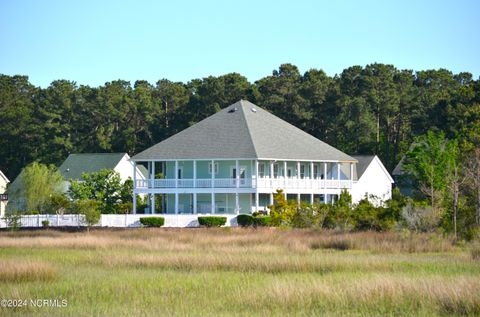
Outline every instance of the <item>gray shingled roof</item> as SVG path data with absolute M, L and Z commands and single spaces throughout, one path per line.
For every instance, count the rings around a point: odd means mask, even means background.
M 211 116 L 159 143 L 132 157 L 134 161 L 150 160 L 189 159 L 266 159 L 351 161 L 355 163 L 355 159 L 255 105 L 247 101 L 242 100 L 231 105 Z
M 356 156 L 352 156 L 359 162 L 356 165 L 357 180 L 358 179 L 360 179 L 363 174 L 366 170 L 372 161 L 375 157 L 375 155 L 354 155 Z
M 59 168 L 60 171 L 66 180 L 72 179 L 77 180 L 81 179 L 82 173 L 90 173 L 97 172 L 103 169 L 114 169 L 120 161 L 127 153 L 81 153 L 79 154 L 70 154 L 66 160 L 62 164 Z

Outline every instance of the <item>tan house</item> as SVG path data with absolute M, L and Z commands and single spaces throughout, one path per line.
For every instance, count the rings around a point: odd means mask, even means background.
M 0 171 L 0 217 L 2 217 L 5 215 L 5 211 L 8 200 L 8 195 L 6 194 L 5 193 L 7 185 L 9 182 L 8 178 L 4 175 L 2 171 Z

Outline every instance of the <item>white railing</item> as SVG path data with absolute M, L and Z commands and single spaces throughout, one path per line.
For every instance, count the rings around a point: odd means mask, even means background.
M 136 188 L 142 189 L 143 188 L 213 188 L 271 188 L 307 189 L 327 189 L 350 188 L 351 184 L 351 180 L 331 180 L 303 178 L 285 178 L 246 178 L 237 180 L 233 178 L 197 179 L 164 179 L 136 180 Z

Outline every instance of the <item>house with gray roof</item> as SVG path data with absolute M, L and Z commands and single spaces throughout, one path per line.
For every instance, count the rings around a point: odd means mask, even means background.
M 144 165 L 148 171 L 147 179 L 134 179 L 134 193 L 148 195 L 148 210 L 152 213 L 181 214 L 236 214 L 264 210 L 273 202 L 273 193 L 281 188 L 288 199 L 311 202 L 317 200 L 327 203 L 336 199 L 342 189 L 352 190 L 356 181 L 357 159 L 310 135 L 252 103 L 241 100 L 163 141 L 132 157 L 135 166 Z M 160 170 L 162 178 L 155 177 Z M 136 203 L 134 194 L 134 211 Z M 159 194 L 162 199 L 156 199 Z

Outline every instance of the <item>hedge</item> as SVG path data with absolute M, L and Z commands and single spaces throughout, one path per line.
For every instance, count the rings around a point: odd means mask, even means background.
M 212 227 L 219 227 L 225 225 L 227 219 L 226 217 L 210 216 L 205 216 L 201 217 L 198 217 L 198 221 L 201 226 Z
M 243 227 L 252 226 L 270 226 L 271 224 L 271 217 L 269 216 L 255 216 L 244 214 L 237 216 L 237 221 L 238 225 Z
M 165 219 L 162 217 L 141 217 L 140 219 L 140 223 L 145 226 L 148 227 L 160 227 L 164 225 Z

